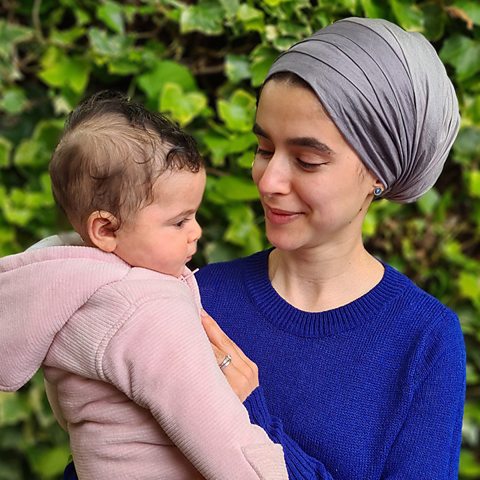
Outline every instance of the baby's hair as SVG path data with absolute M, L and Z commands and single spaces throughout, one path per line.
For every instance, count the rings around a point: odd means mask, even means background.
M 52 157 L 49 168 L 54 198 L 76 230 L 81 229 L 88 216 L 94 211 L 107 211 L 116 217 L 117 228 L 134 213 L 153 201 L 153 188 L 157 179 L 165 172 L 186 169 L 194 173 L 203 169 L 203 161 L 198 151 L 195 140 L 162 114 L 149 111 L 142 105 L 117 92 L 103 91 L 93 95 L 81 102 L 67 118 L 63 134 Z

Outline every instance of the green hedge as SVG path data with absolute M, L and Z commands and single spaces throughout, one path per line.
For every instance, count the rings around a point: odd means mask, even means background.
M 348 0 L 326 1 L 286 0 L 201 0 L 197 2 L 170 0 L 105 1 L 43 0 L 0 3 L 0 256 L 18 252 L 45 236 L 67 228 L 64 220 L 55 213 L 46 167 L 66 115 L 83 96 L 107 87 L 123 91 L 154 109 L 163 110 L 195 136 L 207 160 L 209 177 L 200 219 L 205 232 L 196 261 L 198 265 L 248 254 L 266 246 L 257 192 L 250 179 L 250 168 L 256 141 L 251 131 L 256 91 L 273 59 L 291 44 L 334 20 L 349 16 L 384 17 L 406 28 L 423 32 L 439 52 L 455 84 L 461 107 L 462 127 L 449 162 L 435 188 L 414 205 L 404 206 L 384 201 L 376 202 L 368 215 L 364 233 L 370 250 L 405 272 L 423 287 L 459 313 L 468 350 L 468 387 L 461 466 L 461 479 L 480 478 L 480 200 L 480 4 L 475 0 L 429 1 L 397 0 Z M 44 397 L 41 376 L 37 376 L 18 393 L 0 393 L 0 480 L 59 478 L 69 455 L 66 436 L 55 424 Z

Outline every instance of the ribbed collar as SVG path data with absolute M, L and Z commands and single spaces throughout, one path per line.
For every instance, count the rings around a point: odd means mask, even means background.
M 245 276 L 244 280 L 251 297 L 265 318 L 272 324 L 283 330 L 298 336 L 307 337 L 319 337 L 337 334 L 369 322 L 377 316 L 412 283 L 402 274 L 384 263 L 385 270 L 383 278 L 374 288 L 358 299 L 348 304 L 338 308 L 322 312 L 305 312 L 294 307 L 284 300 L 275 290 L 272 286 L 268 274 L 268 259 L 271 249 L 253 255 L 247 259 L 243 273 Z

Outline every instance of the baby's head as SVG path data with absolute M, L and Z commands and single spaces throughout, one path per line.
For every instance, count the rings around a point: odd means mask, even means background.
M 68 117 L 63 134 L 50 162 L 50 172 L 54 197 L 74 228 L 89 246 L 95 246 L 106 252 L 113 252 L 133 266 L 139 266 L 178 276 L 182 273 L 184 265 L 194 253 L 201 231 L 195 219 L 205 185 L 205 173 L 202 160 L 194 140 L 165 117 L 129 100 L 125 96 L 112 92 L 101 92 L 85 100 Z

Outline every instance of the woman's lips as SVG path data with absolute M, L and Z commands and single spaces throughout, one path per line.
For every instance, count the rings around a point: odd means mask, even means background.
M 295 212 L 287 211 L 276 208 L 269 207 L 268 205 L 265 205 L 265 215 L 267 219 L 270 223 L 278 225 L 282 225 L 290 223 L 294 221 L 303 214 L 300 212 Z

